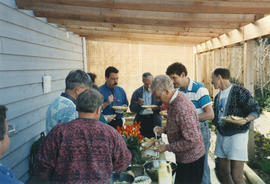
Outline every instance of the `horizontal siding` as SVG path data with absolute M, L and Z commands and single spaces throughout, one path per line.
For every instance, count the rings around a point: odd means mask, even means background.
M 45 35 L 41 33 L 36 31 L 30 30 L 27 28 L 20 26 L 16 25 L 6 21 L 0 20 L 0 24 L 1 30 L 0 35 L 1 37 L 12 38 L 16 40 L 22 40 L 25 42 L 36 43 L 34 44 L 47 46 L 69 51 L 81 53 L 81 51 L 80 47 L 69 42 L 67 42 L 63 40 L 58 40 L 48 35 Z M 28 34 L 24 34 L 27 30 Z M 63 47 L 58 47 L 61 46 Z
M 81 61 L 82 59 L 82 54 L 80 53 L 76 53 L 65 50 L 52 47 L 42 46 L 44 45 L 39 45 L 27 42 L 20 41 L 8 38 L 2 37 L 0 37 L 0 41 L 2 46 L 1 51 L 2 54 L 16 55 L 23 56 L 30 56 L 48 58 L 53 58 L 57 59 Z
M 14 103 L 20 101 L 32 99 L 36 97 L 42 96 L 40 97 L 43 98 L 43 90 L 42 83 L 39 83 L 35 84 L 26 85 L 11 87 L 7 88 L 3 88 L 0 92 L 0 96 L 6 97 L 0 100 L 2 104 L 7 104 Z M 52 81 L 52 83 L 51 87 L 55 90 L 63 90 L 65 87 L 63 79 L 58 81 Z
M 81 39 L 79 36 L 75 36 L 71 33 L 68 33 L 56 28 L 55 27 L 48 24 L 46 24 L 42 21 L 38 19 L 28 15 L 15 9 L 13 9 L 6 5 L 0 2 L 0 20 L 3 20 L 26 28 L 29 30 L 33 30 L 41 33 L 45 35 L 48 35 L 55 38 L 60 40 L 64 40 L 68 42 L 70 42 L 81 47 L 82 46 Z
M 84 64 L 80 61 L 71 61 L 56 59 L 45 58 L 41 58 L 29 56 L 21 56 L 2 54 L 0 52 L 0 71 L 22 70 L 25 71 L 36 70 L 40 71 L 47 70 L 60 70 L 69 69 L 69 70 L 73 69 L 82 68 Z M 6 62 L 10 63 L 7 66 Z
M 0 88 L 4 88 L 17 86 L 33 84 L 41 83 L 42 81 L 42 77 L 45 75 L 49 75 L 52 77 L 53 81 L 60 80 L 64 80 L 70 70 L 66 70 L 61 72 L 57 71 L 51 71 L 49 70 L 47 71 L 42 72 L 38 71 L 12 71 L 14 72 L 6 71 L 0 71 Z
M 48 106 L 65 88 L 65 78 L 70 70 L 83 69 L 83 55 L 81 38 L 75 34 L 68 33 L 31 16 L 31 12 L 17 10 L 6 5 L 7 4 L 13 5 L 13 1 L 4 0 L 6 4 L 0 3 L 0 104 L 5 104 L 8 108 L 7 116 L 8 124 L 15 126 L 16 133 L 10 138 L 11 142 L 9 150 L 0 160 L 1 163 L 13 169 L 16 177 L 25 182 L 29 177 L 28 170 L 29 154 L 32 143 L 39 138 L 39 133 L 45 130 L 45 125 L 46 113 Z M 52 76 L 51 89 L 51 93 L 43 94 L 42 76 L 47 75 Z

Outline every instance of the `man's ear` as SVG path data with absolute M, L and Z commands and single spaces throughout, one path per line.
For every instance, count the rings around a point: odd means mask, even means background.
M 180 76 L 182 78 L 186 77 L 186 76 L 185 72 L 182 72 Z
M 80 92 L 80 86 L 76 86 L 74 89 L 74 94 L 75 92 L 76 96 L 78 96 Z
M 102 106 L 99 106 L 96 111 L 97 112 L 95 113 L 100 115 L 102 108 Z

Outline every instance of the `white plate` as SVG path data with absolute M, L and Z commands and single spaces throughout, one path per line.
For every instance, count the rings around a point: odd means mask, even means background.
M 145 108 L 147 109 L 148 108 L 154 109 L 152 108 L 157 108 L 159 106 L 155 105 L 143 105 L 140 107 Z

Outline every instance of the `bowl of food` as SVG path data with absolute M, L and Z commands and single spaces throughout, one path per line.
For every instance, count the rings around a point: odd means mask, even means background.
M 112 109 L 114 109 L 115 113 L 122 113 L 126 111 L 127 111 L 128 107 L 126 106 L 112 106 Z
M 158 170 L 160 166 L 160 163 L 164 160 L 150 160 L 152 161 L 147 161 L 144 165 L 145 172 L 147 173 L 147 174 L 152 180 L 153 181 L 157 182 L 158 180 Z M 175 174 L 177 168 L 177 164 L 169 161 L 165 161 L 171 166 L 172 170 L 172 175 L 174 175 L 174 172 Z
M 134 180 L 133 184 L 151 184 L 152 181 L 150 177 L 146 176 L 137 176 Z
M 133 183 L 134 179 L 134 177 L 132 175 L 125 172 L 119 173 L 113 172 L 110 179 L 110 184 L 129 184 Z

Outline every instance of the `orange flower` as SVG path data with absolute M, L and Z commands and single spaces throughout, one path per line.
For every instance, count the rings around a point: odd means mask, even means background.
M 140 132 L 140 128 L 141 128 L 140 124 L 142 123 L 138 122 L 135 121 L 133 125 L 125 125 L 121 127 L 117 126 L 117 130 L 120 134 L 124 135 L 128 138 L 129 137 L 137 137 L 138 139 L 138 143 L 140 143 L 140 142 L 143 138 L 143 137 Z

